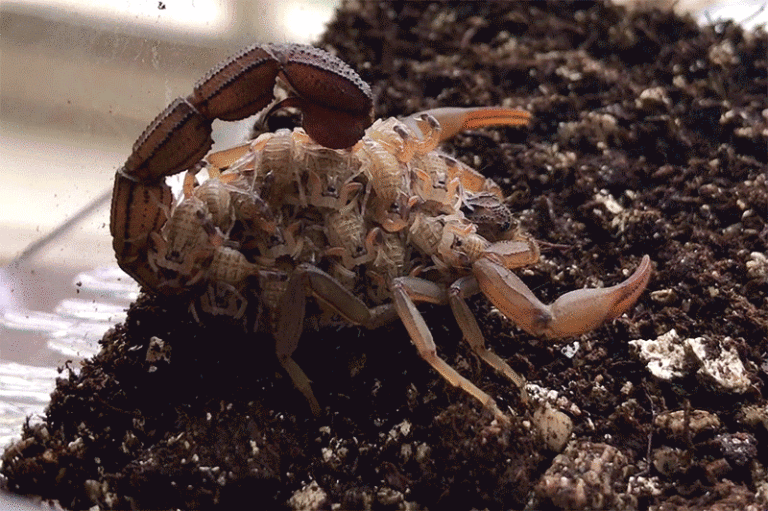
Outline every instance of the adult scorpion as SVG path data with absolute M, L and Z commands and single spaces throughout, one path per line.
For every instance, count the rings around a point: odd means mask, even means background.
M 278 359 L 316 414 L 321 410 L 305 374 L 292 358 L 302 332 L 307 300 L 312 299 L 350 323 L 373 329 L 399 317 L 420 354 L 445 380 L 472 395 L 502 421 L 508 420 L 495 401 L 437 355 L 435 341 L 416 304 L 423 302 L 449 305 L 468 343 L 478 357 L 522 388 L 525 380 L 486 346 L 484 337 L 465 299 L 481 291 L 513 323 L 531 334 L 554 339 L 579 335 L 619 316 L 631 308 L 646 287 L 652 271 L 648 255 L 628 279 L 609 288 L 572 290 L 547 306 L 510 270 L 537 262 L 540 253 L 536 241 L 515 226 L 499 186 L 465 164 L 437 150 L 438 144 L 463 130 L 489 126 L 525 126 L 531 119 L 527 111 L 504 108 L 442 108 L 373 122 L 371 89 L 346 63 L 318 48 L 291 44 L 255 44 L 212 69 L 186 98 L 177 98 L 146 128 L 115 177 L 110 228 L 118 264 L 148 292 L 168 295 L 195 292 L 207 311 L 241 317 L 246 311 L 244 290 L 254 285 L 275 341 Z M 209 155 L 213 120 L 240 120 L 268 108 L 268 113 L 291 106 L 302 113 L 302 127 L 265 134 L 244 145 Z M 186 171 L 184 196 L 176 201 L 164 178 Z M 291 91 L 287 98 L 276 102 L 274 88 L 279 81 Z M 204 167 L 211 178 L 199 185 L 195 174 Z

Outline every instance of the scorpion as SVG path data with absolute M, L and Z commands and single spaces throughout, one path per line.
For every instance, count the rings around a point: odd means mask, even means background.
M 115 173 L 110 228 L 118 264 L 148 292 L 164 295 L 197 294 L 201 308 L 215 314 L 244 317 L 249 288 L 258 299 L 260 321 L 274 337 L 277 359 L 317 415 L 321 410 L 307 376 L 292 357 L 302 334 L 308 299 L 349 323 L 373 329 L 400 318 L 420 356 L 449 383 L 474 397 L 500 421 L 509 422 L 494 400 L 438 356 L 435 341 L 417 305 L 424 302 L 449 306 L 474 354 L 523 390 L 525 379 L 486 346 L 485 339 L 466 299 L 482 292 L 501 313 L 529 334 L 553 339 L 578 336 L 622 315 L 633 306 L 650 281 L 651 263 L 646 254 L 630 278 L 611 287 L 570 291 L 547 306 L 511 270 L 538 262 L 539 244 L 516 226 L 499 186 L 472 168 L 436 149 L 440 143 L 462 131 L 487 126 L 525 126 L 532 116 L 527 111 L 500 107 L 438 108 L 406 117 L 373 121 L 372 90 L 348 64 L 318 48 L 293 44 L 254 44 L 214 68 L 195 86 L 191 95 L 174 100 L 141 134 L 125 164 Z M 268 115 L 287 106 L 301 112 L 301 127 L 264 134 L 241 146 L 210 154 L 213 120 L 238 120 L 266 110 Z M 186 171 L 183 197 L 175 199 L 164 178 Z M 277 101 L 274 91 L 279 85 L 289 90 L 287 98 Z M 204 168 L 210 177 L 200 185 L 195 175 Z

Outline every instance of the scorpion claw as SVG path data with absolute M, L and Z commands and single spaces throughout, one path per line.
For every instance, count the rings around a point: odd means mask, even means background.
M 528 111 L 499 107 L 444 107 L 416 113 L 403 120 L 411 128 L 418 133 L 423 133 L 421 127 L 424 122 L 422 117 L 426 114 L 435 118 L 442 129 L 439 135 L 439 141 L 447 140 L 462 131 L 492 126 L 520 126 L 529 124 L 531 115 Z
M 616 318 L 628 310 L 636 301 L 647 285 L 651 274 L 650 258 L 646 254 L 634 274 L 623 282 L 612 287 L 595 289 L 583 289 L 567 293 L 548 306 L 539 301 L 532 292 L 517 276 L 500 264 L 488 258 L 482 258 L 475 263 L 473 269 L 481 289 L 496 307 L 518 326 L 530 334 L 550 338 L 557 338 L 577 336 L 596 328 L 605 322 Z
M 626 280 L 616 285 L 607 288 L 597 289 L 581 289 L 567 293 L 556 300 L 551 306 L 552 315 L 556 320 L 551 327 L 551 337 L 563 337 L 580 335 L 598 327 L 603 323 L 617 318 L 626 312 L 634 304 L 645 289 L 651 276 L 651 268 L 650 259 L 646 254 L 634 273 Z

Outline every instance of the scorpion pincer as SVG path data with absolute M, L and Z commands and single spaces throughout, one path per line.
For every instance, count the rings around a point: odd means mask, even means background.
M 314 299 L 324 308 L 351 323 L 372 329 L 400 318 L 420 356 L 448 382 L 479 400 L 502 423 L 508 420 L 495 401 L 438 356 L 435 341 L 416 304 L 422 302 L 449 305 L 467 342 L 478 357 L 522 389 L 526 380 L 490 350 L 465 299 L 481 291 L 507 318 L 532 335 L 558 339 L 583 334 L 629 311 L 645 289 L 652 273 L 648 255 L 628 279 L 609 288 L 570 291 L 546 306 L 511 270 L 539 261 L 538 242 L 520 230 L 506 204 L 500 187 L 477 171 L 438 150 L 437 145 L 461 131 L 490 126 L 525 126 L 531 117 L 527 111 L 504 108 L 442 108 L 373 122 L 371 89 L 350 67 L 322 50 L 306 46 L 265 44 L 249 47 L 210 71 L 186 98 L 174 100 L 139 137 L 128 160 L 115 176 L 110 225 L 118 264 L 149 292 L 170 295 L 189 292 L 206 312 L 241 318 L 247 314 L 247 288 L 256 278 L 261 328 L 268 328 L 276 342 L 277 358 L 317 414 L 321 410 L 308 378 L 292 357 L 303 331 L 307 300 Z M 284 107 L 296 107 L 302 112 L 302 128 L 267 133 L 244 145 L 209 155 L 213 119 L 236 120 L 268 109 L 267 114 Z M 184 197 L 176 203 L 164 177 L 186 171 Z M 291 90 L 287 98 L 276 102 L 274 88 L 279 81 Z M 210 178 L 198 186 L 194 174 L 205 166 Z

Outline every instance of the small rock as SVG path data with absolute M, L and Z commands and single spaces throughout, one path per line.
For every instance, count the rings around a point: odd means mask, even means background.
M 730 462 L 737 466 L 744 467 L 757 456 L 757 439 L 749 433 L 739 432 L 732 434 L 720 435 L 715 439 L 719 444 L 724 457 Z
M 159 361 L 170 362 L 171 350 L 170 344 L 168 345 L 161 339 L 153 335 L 150 340 L 146 355 L 146 362 L 153 365 Z
M 723 390 L 738 393 L 742 393 L 748 390 L 751 384 L 744 366 L 738 354 L 733 346 L 726 348 L 721 345 L 719 355 L 714 358 L 707 354 L 712 351 L 711 346 L 708 350 L 704 338 L 686 339 L 687 345 L 701 366 L 698 373 L 701 378 L 716 385 Z M 730 342 L 730 338 L 726 337 L 723 341 Z
M 713 480 L 720 479 L 724 477 L 733 470 L 731 466 L 725 458 L 721 458 L 712 461 L 705 464 L 705 470 L 709 478 Z
M 653 340 L 641 340 L 629 341 L 630 345 L 635 348 L 638 355 L 646 364 L 649 371 L 658 379 L 668 381 L 686 376 L 690 361 L 698 367 L 698 375 L 704 382 L 712 384 L 726 392 L 744 393 L 751 385 L 746 371 L 736 351 L 732 346 L 725 348 L 722 343 L 728 344 L 732 341 L 727 336 L 719 346 L 719 353 L 713 357 L 712 341 L 700 337 L 681 339 L 674 328 Z
M 661 474 L 665 476 L 670 477 L 683 472 L 687 469 L 690 463 L 688 458 L 683 450 L 679 448 L 675 448 L 663 446 L 653 451 L 652 462 L 655 469 Z
M 650 296 L 651 300 L 662 305 L 671 305 L 677 302 L 679 298 L 677 294 L 674 290 L 675 289 L 668 288 L 662 289 L 650 292 Z
M 536 497 L 542 501 L 538 508 L 549 508 L 548 504 L 560 509 L 577 510 L 588 509 L 592 510 L 609 509 L 616 509 L 620 498 L 620 493 L 626 486 L 626 477 L 625 470 L 628 464 L 627 458 L 616 448 L 607 444 L 578 441 L 570 444 L 563 453 L 557 456 L 535 487 Z
M 720 427 L 720 421 L 717 416 L 704 410 L 690 410 L 688 414 L 688 431 L 692 439 L 700 434 L 708 431 L 712 431 Z M 654 425 L 665 431 L 669 436 L 678 437 L 683 435 L 686 427 L 684 410 L 677 410 L 675 411 L 668 411 L 660 413 L 654 420 Z
M 626 494 L 635 498 L 642 497 L 646 498 L 651 497 L 656 497 L 662 494 L 662 485 L 658 476 L 633 475 L 629 477 Z
M 404 502 L 404 497 L 402 493 L 393 489 L 389 488 L 380 488 L 376 493 L 376 498 L 379 505 L 387 507 L 392 507 Z
M 321 509 L 327 499 L 327 495 L 323 489 L 319 487 L 318 483 L 313 480 L 307 485 L 298 490 L 289 498 L 288 503 L 294 511 L 309 511 Z
M 768 406 L 748 405 L 742 408 L 739 415 L 739 421 L 748 426 L 755 428 L 761 426 L 766 431 L 768 431 Z
M 657 506 L 653 507 L 654 511 L 699 511 L 705 509 L 708 511 L 765 511 L 765 507 L 762 503 L 758 503 L 755 495 L 750 489 L 743 485 L 739 485 L 728 480 L 724 480 L 716 483 L 714 486 L 708 489 L 706 504 L 705 507 L 698 503 L 692 503 L 684 501 L 678 501 L 670 499 Z
M 709 50 L 708 55 L 709 61 L 718 66 L 725 67 L 738 64 L 740 60 L 732 41 L 726 39 L 720 43 L 712 46 Z
M 652 375 L 661 380 L 667 381 L 684 376 L 684 372 L 686 357 L 685 346 L 674 328 L 673 329 L 654 340 L 641 340 L 629 341 L 629 344 L 637 350 L 640 358 L 645 362 Z
M 758 252 L 752 252 L 750 255 L 750 260 L 746 262 L 747 275 L 751 278 L 756 279 L 768 280 L 768 258 L 765 254 Z
M 533 415 L 533 422 L 537 430 L 541 435 L 548 448 L 554 452 L 561 452 L 565 447 L 570 437 L 573 430 L 573 422 L 565 413 L 554 409 L 544 404 L 537 409 Z
M 668 108 L 672 103 L 665 90 L 663 87 L 651 87 L 644 90 L 640 93 L 639 97 L 635 99 L 635 104 L 637 108 L 646 111 L 662 110 Z

